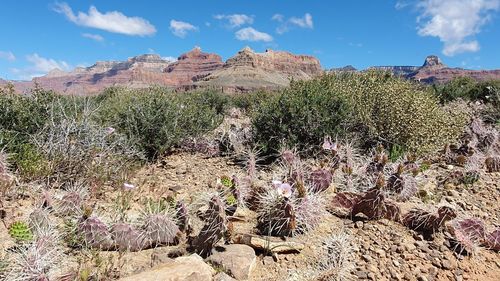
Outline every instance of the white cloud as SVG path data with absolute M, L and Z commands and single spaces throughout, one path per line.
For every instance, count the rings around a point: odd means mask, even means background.
M 313 22 L 311 14 L 307 13 L 301 18 L 293 17 L 289 20 L 291 24 L 296 25 L 302 28 L 306 28 L 313 29 Z
M 176 57 L 170 56 L 165 56 L 167 57 L 162 57 L 162 59 L 167 61 L 174 62 L 178 60 Z
M 189 31 L 195 31 L 199 28 L 189 23 L 175 20 L 171 20 L 170 23 L 170 29 L 174 35 L 178 37 L 183 38 L 186 36 Z
M 88 13 L 80 12 L 76 15 L 68 4 L 63 2 L 64 3 L 56 3 L 54 11 L 65 15 L 67 19 L 76 24 L 82 26 L 100 29 L 110 32 L 136 36 L 141 36 L 152 35 L 156 33 L 156 28 L 145 19 L 138 17 L 128 17 L 118 11 L 114 11 L 103 13 L 99 12 L 95 6 L 90 6 Z
M 270 42 L 274 39 L 273 38 L 272 36 L 266 33 L 258 31 L 251 27 L 241 29 L 235 33 L 237 39 L 243 41 L 259 41 Z
M 71 66 L 67 62 L 63 61 L 58 61 L 54 59 L 46 58 L 42 57 L 36 53 L 25 56 L 26 60 L 31 64 L 27 67 L 22 69 L 15 68 L 11 68 L 10 71 L 18 77 L 18 79 L 26 80 L 30 80 L 35 77 L 43 76 L 52 70 L 57 69 L 67 71 L 71 69 Z
M 400 10 L 405 8 L 411 4 L 405 1 L 397 1 L 397 3 L 395 5 L 395 9 Z
M 101 42 L 105 40 L 104 39 L 101 35 L 88 33 L 83 33 L 82 36 L 83 37 L 91 39 L 95 41 Z
M 0 59 L 3 59 L 9 61 L 15 61 L 16 59 L 15 55 L 12 52 L 8 51 L 0 51 Z
M 284 16 L 281 14 L 274 14 L 271 19 L 272 20 L 280 22 L 283 22 L 284 20 Z
M 292 17 L 285 21 L 283 16 L 279 14 L 273 15 L 272 19 L 283 23 L 276 29 L 277 34 L 282 34 L 289 31 L 291 27 L 296 27 L 309 29 L 313 29 L 314 27 L 312 16 L 310 13 L 306 13 L 303 17 Z
M 472 38 L 480 32 L 483 25 L 490 21 L 491 17 L 490 12 L 498 10 L 500 6 L 500 0 L 424 0 L 417 5 L 422 13 L 416 20 L 421 24 L 418 28 L 418 34 L 421 36 L 427 36 L 438 37 L 444 43 L 443 54 L 450 56 L 466 52 L 477 52 L 480 48 L 479 42 Z
M 218 20 L 228 20 L 229 26 L 229 27 L 234 28 L 236 28 L 246 24 L 253 24 L 254 20 L 253 16 L 249 16 L 244 14 L 233 14 L 231 15 L 215 15 L 214 18 Z
M 69 64 L 64 61 L 57 61 L 53 59 L 49 59 L 40 56 L 36 53 L 29 55 L 26 57 L 27 61 L 31 63 L 32 65 L 32 69 L 38 72 L 42 72 L 45 73 L 50 71 L 54 69 L 67 70 L 71 69 L 70 68 Z

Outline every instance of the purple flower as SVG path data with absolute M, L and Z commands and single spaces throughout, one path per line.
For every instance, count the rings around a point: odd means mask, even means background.
M 322 145 L 322 147 L 324 150 L 337 151 L 337 143 L 335 142 L 332 143 L 330 136 L 326 136 Z
M 128 183 L 124 183 L 123 185 L 123 189 L 127 191 L 130 191 L 136 189 L 136 186 L 132 184 Z
M 279 194 L 287 198 L 291 196 L 292 192 L 292 188 L 290 184 L 281 182 L 282 181 L 274 180 L 272 181 L 273 186 L 278 193 Z
M 115 131 L 116 130 L 112 127 L 107 127 L 105 130 L 107 134 L 113 134 Z

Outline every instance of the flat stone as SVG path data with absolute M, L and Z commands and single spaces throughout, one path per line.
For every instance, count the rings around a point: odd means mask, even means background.
M 368 277 L 368 272 L 364 271 L 356 271 L 355 274 L 358 279 L 367 279 Z
M 160 265 L 149 270 L 130 276 L 120 279 L 122 281 L 134 281 L 138 280 L 145 281 L 195 281 L 203 280 L 212 281 L 215 271 L 212 267 L 205 263 L 201 257 L 195 254 L 190 256 L 177 258 L 172 262 Z
M 207 258 L 207 261 L 213 264 L 218 265 L 224 268 L 227 272 L 229 274 L 238 280 L 247 280 L 252 272 L 256 265 L 256 257 L 254 249 L 246 245 L 240 244 L 232 244 L 230 245 L 225 245 L 220 247 L 216 247 L 213 251 L 212 255 Z

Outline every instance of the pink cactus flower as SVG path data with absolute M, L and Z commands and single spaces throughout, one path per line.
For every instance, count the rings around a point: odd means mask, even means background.
M 124 183 L 123 185 L 123 189 L 127 191 L 130 191 L 136 189 L 136 186 L 132 184 L 128 183 Z

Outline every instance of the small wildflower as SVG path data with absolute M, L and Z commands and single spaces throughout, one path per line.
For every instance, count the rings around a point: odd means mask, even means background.
M 128 183 L 124 183 L 123 185 L 123 189 L 128 191 L 136 189 L 136 186 L 132 184 Z
M 105 130 L 108 135 L 113 134 L 115 132 L 115 128 L 111 127 L 107 127 Z

